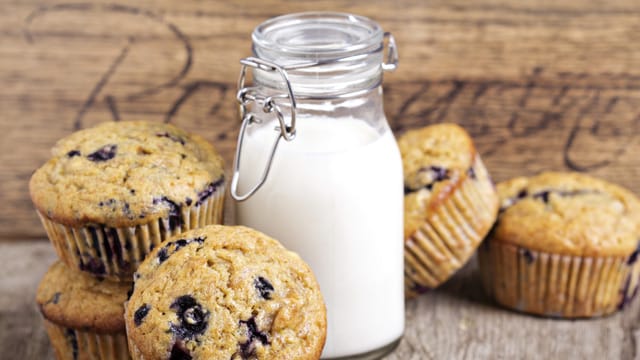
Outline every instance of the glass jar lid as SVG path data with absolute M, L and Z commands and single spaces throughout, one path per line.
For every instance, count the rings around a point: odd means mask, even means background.
M 365 17 L 351 14 L 326 12 L 308 12 L 306 13 L 290 14 L 270 19 L 257 27 L 252 34 L 255 55 L 263 59 L 275 62 L 282 66 L 311 61 L 325 62 L 355 55 L 373 52 L 381 50 L 383 31 L 377 23 Z
M 365 17 L 351 14 L 328 12 L 307 12 L 281 16 L 268 20 L 257 27 L 252 34 L 254 56 L 258 58 L 278 65 L 286 70 L 294 92 L 297 96 L 320 97 L 342 95 L 352 92 L 375 88 L 382 82 L 384 40 L 385 34 L 379 24 Z M 272 88 L 283 89 L 282 79 L 276 73 L 257 70 L 253 74 L 256 83 Z

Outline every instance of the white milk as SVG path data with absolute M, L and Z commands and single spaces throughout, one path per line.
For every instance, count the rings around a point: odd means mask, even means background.
M 402 335 L 404 326 L 403 262 L 403 182 L 400 155 L 392 133 L 387 127 L 382 136 L 363 121 L 349 118 L 299 118 L 297 125 L 297 138 L 290 142 L 281 139 L 267 182 L 253 196 L 237 205 L 237 223 L 255 228 L 279 240 L 286 247 L 298 253 L 311 267 L 319 283 L 327 306 L 328 332 L 323 358 L 339 357 L 357 354 L 377 349 L 394 341 Z M 277 134 L 272 125 L 253 125 L 254 129 L 246 136 L 241 161 L 240 194 L 256 183 L 264 168 L 265 158 Z

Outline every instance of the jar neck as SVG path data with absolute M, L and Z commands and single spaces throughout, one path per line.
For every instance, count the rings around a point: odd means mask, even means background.
M 356 119 L 364 122 L 381 134 L 388 130 L 388 124 L 384 115 L 383 102 L 383 90 L 381 85 L 365 91 L 354 92 L 340 97 L 323 98 L 311 97 L 304 97 L 297 99 L 296 106 L 296 120 L 298 124 L 311 119 Z M 260 121 L 260 126 L 274 127 L 278 125 L 277 117 L 272 113 L 263 113 L 259 104 L 252 104 L 249 111 L 257 116 Z M 278 102 L 279 108 L 286 120 L 291 119 L 291 107 L 288 101 Z M 280 92 L 280 90 L 260 87 L 259 91 L 267 95 L 271 95 Z
M 294 94 L 298 98 L 352 97 L 379 87 L 382 82 L 383 72 L 382 65 L 383 59 L 382 50 L 354 58 L 347 58 L 343 61 L 335 61 L 317 64 L 311 63 L 301 66 L 284 65 L 277 60 L 272 61 L 285 69 Z M 286 90 L 286 85 L 279 73 L 271 71 L 266 71 L 259 69 L 253 69 L 254 84 L 266 88 L 277 90 Z M 262 58 L 263 54 L 256 53 L 256 56 Z
M 383 46 L 384 34 L 380 26 L 375 22 L 367 18 L 351 14 L 323 12 L 311 12 L 286 15 L 268 20 L 256 28 L 252 35 L 254 57 L 277 65 L 285 71 L 294 93 L 297 97 L 307 97 L 324 98 L 331 96 L 347 96 L 352 93 L 376 88 L 382 81 Z M 253 69 L 254 83 L 268 88 L 279 89 L 286 88 L 281 75 L 277 72 Z

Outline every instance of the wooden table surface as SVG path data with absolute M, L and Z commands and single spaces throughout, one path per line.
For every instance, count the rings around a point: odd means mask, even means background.
M 214 143 L 230 165 L 239 123 L 234 97 L 239 58 L 250 55 L 250 31 L 263 20 L 283 13 L 310 10 L 337 10 L 370 16 L 395 35 L 400 51 L 400 69 L 385 76 L 385 110 L 396 135 L 407 129 L 444 121 L 460 123 L 469 130 L 492 175 L 498 181 L 547 169 L 584 171 L 619 183 L 640 194 L 639 140 L 640 126 L 640 1 L 536 1 L 496 0 L 468 1 L 272 1 L 241 1 L 153 0 L 68 1 L 0 0 L 0 205 L 0 359 L 51 359 L 52 354 L 33 299 L 38 280 L 56 257 L 29 202 L 27 184 L 32 171 L 46 160 L 50 148 L 58 138 L 97 122 L 142 119 L 170 122 L 201 134 Z M 526 316 L 495 307 L 482 293 L 474 260 L 443 287 L 407 303 L 407 330 L 400 347 L 387 359 L 453 359 L 560 358 L 625 359 L 640 358 L 640 307 L 637 303 L 623 312 L 604 319 L 565 321 Z

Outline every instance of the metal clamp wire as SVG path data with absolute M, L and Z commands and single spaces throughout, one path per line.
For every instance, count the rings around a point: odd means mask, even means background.
M 243 58 L 240 62 L 242 66 L 238 82 L 238 91 L 236 97 L 240 105 L 240 113 L 242 120 L 235 156 L 233 173 L 230 190 L 231 196 L 237 201 L 244 201 L 254 194 L 266 181 L 281 137 L 290 142 L 296 137 L 296 114 L 297 104 L 288 75 L 286 70 L 295 70 L 335 63 L 364 59 L 368 56 L 379 51 L 383 51 L 386 43 L 388 48 L 386 61 L 381 64 L 382 71 L 394 71 L 398 64 L 398 52 L 394 37 L 391 33 L 385 31 L 382 44 L 377 48 L 367 53 L 333 59 L 289 65 L 285 67 L 269 61 L 254 57 Z M 262 105 L 262 112 L 267 113 L 275 113 L 280 125 L 274 129 L 278 132 L 261 176 L 257 184 L 243 195 L 238 194 L 239 177 L 242 149 L 247 127 L 254 123 L 261 123 L 262 120 L 247 112 L 248 102 L 255 102 Z M 256 87 L 245 87 L 247 67 L 253 68 L 269 72 L 277 72 L 282 78 L 286 86 L 286 93 L 269 96 L 259 94 Z M 290 124 L 287 124 L 280 107 L 274 99 L 289 99 L 291 111 Z M 331 96 L 327 96 L 322 99 L 331 99 Z

